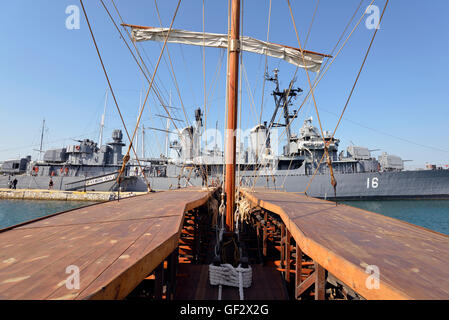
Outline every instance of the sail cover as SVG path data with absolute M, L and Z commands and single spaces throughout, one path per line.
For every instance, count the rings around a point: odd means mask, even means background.
M 240 49 L 244 51 L 267 55 L 271 57 L 282 59 L 289 63 L 314 72 L 319 72 L 324 58 L 329 56 L 322 54 L 304 50 L 304 60 L 299 49 L 268 42 L 263 41 L 245 36 L 240 37 Z M 175 29 L 171 29 L 167 42 L 211 47 L 224 48 L 228 48 L 228 38 L 226 34 L 222 34 L 195 32 Z M 133 39 L 138 42 L 143 41 L 155 41 L 164 42 L 169 28 L 145 27 L 128 25 L 132 30 Z

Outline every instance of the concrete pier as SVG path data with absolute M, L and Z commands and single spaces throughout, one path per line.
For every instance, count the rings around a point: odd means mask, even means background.
M 112 192 L 88 191 L 84 192 L 76 191 L 51 190 L 39 189 L 0 189 L 0 199 L 11 199 L 34 200 L 56 200 L 79 201 L 105 201 L 117 199 L 118 195 L 118 192 Z M 124 198 L 144 194 L 147 192 L 120 192 L 120 198 Z

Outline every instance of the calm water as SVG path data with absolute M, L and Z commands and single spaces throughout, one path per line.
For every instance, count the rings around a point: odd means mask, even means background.
M 417 225 L 449 235 L 449 200 L 395 200 L 387 201 L 344 201 L 345 204 L 381 214 Z
M 55 201 L 33 200 L 6 200 L 0 199 L 0 229 L 44 216 L 55 213 L 92 204 L 96 202 L 72 201 Z

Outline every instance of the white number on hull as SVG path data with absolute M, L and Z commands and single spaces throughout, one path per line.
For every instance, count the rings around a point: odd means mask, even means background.
M 367 178 L 367 189 L 371 188 L 370 187 L 374 189 L 378 188 L 379 184 L 378 178 L 376 177 L 374 177 L 371 181 L 371 185 L 370 182 L 370 178 Z

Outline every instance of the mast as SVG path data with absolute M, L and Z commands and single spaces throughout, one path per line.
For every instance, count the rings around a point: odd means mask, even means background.
M 106 90 L 105 101 L 104 107 L 104 111 L 102 115 L 100 126 L 99 142 L 99 146 L 101 149 L 103 137 L 104 124 L 105 120 L 105 116 L 107 104 L 108 94 L 108 90 Z
M 216 122 L 215 139 L 214 137 L 215 142 L 214 151 L 213 153 L 214 157 L 214 162 L 215 164 L 215 159 L 218 148 L 217 142 L 218 132 L 218 119 Z
M 136 134 L 136 141 L 135 145 L 136 151 L 136 158 L 138 158 L 137 151 L 138 149 L 139 151 L 139 131 L 140 127 L 139 122 L 139 114 L 138 114 L 136 122 L 137 129 Z M 140 91 L 139 104 L 139 109 L 142 104 L 142 87 Z
M 142 159 L 146 158 L 145 157 L 145 136 L 144 138 L 145 132 L 145 128 L 143 122 L 141 125 L 141 147 Z M 142 105 L 142 91 L 144 87 L 144 81 L 143 76 L 141 76 L 142 80 L 142 87 L 140 91 L 140 94 L 139 105 Z
M 142 159 L 146 158 L 145 157 L 145 128 L 143 124 L 142 123 L 141 129 L 142 127 L 142 133 L 141 131 L 142 138 L 141 136 L 142 142 L 141 140 L 142 144 L 141 146 L 142 152 Z
M 165 152 L 166 158 L 168 158 L 169 148 L 169 132 L 170 124 L 169 120 L 170 120 L 167 116 L 166 129 L 167 130 L 166 135 Z M 169 96 L 169 106 L 172 107 L 172 96 L 171 91 L 170 89 Z
M 290 155 L 290 146 L 291 134 L 290 123 L 292 118 L 297 118 L 296 112 L 292 115 L 289 110 L 289 106 L 291 105 L 291 100 L 296 98 L 297 94 L 303 91 L 301 88 L 292 88 L 295 81 L 295 77 L 290 83 L 288 89 L 280 90 L 278 75 L 279 70 L 276 68 L 274 71 L 274 76 L 269 76 L 267 73 L 265 77 L 266 81 L 271 81 L 275 83 L 276 87 L 272 94 L 274 98 L 275 102 L 275 109 L 269 124 L 267 128 L 268 134 L 268 140 L 270 136 L 270 132 L 273 127 L 286 127 L 287 142 L 286 147 L 286 155 Z M 278 123 L 275 122 L 277 114 L 282 107 L 283 110 L 284 124 Z
M 229 57 L 228 108 L 226 134 L 226 171 L 225 182 L 226 204 L 226 223 L 230 231 L 233 231 L 234 227 L 235 186 L 236 143 L 236 138 L 235 133 L 237 126 L 238 84 L 239 56 L 239 41 L 240 25 L 239 27 L 240 17 L 240 0 L 232 0 L 231 19 L 231 32 L 228 50 L 229 50 Z
M 40 145 L 39 154 L 39 158 L 41 157 L 43 150 L 42 151 L 43 143 L 43 138 L 45 126 L 45 119 L 43 119 L 42 129 L 41 134 Z

